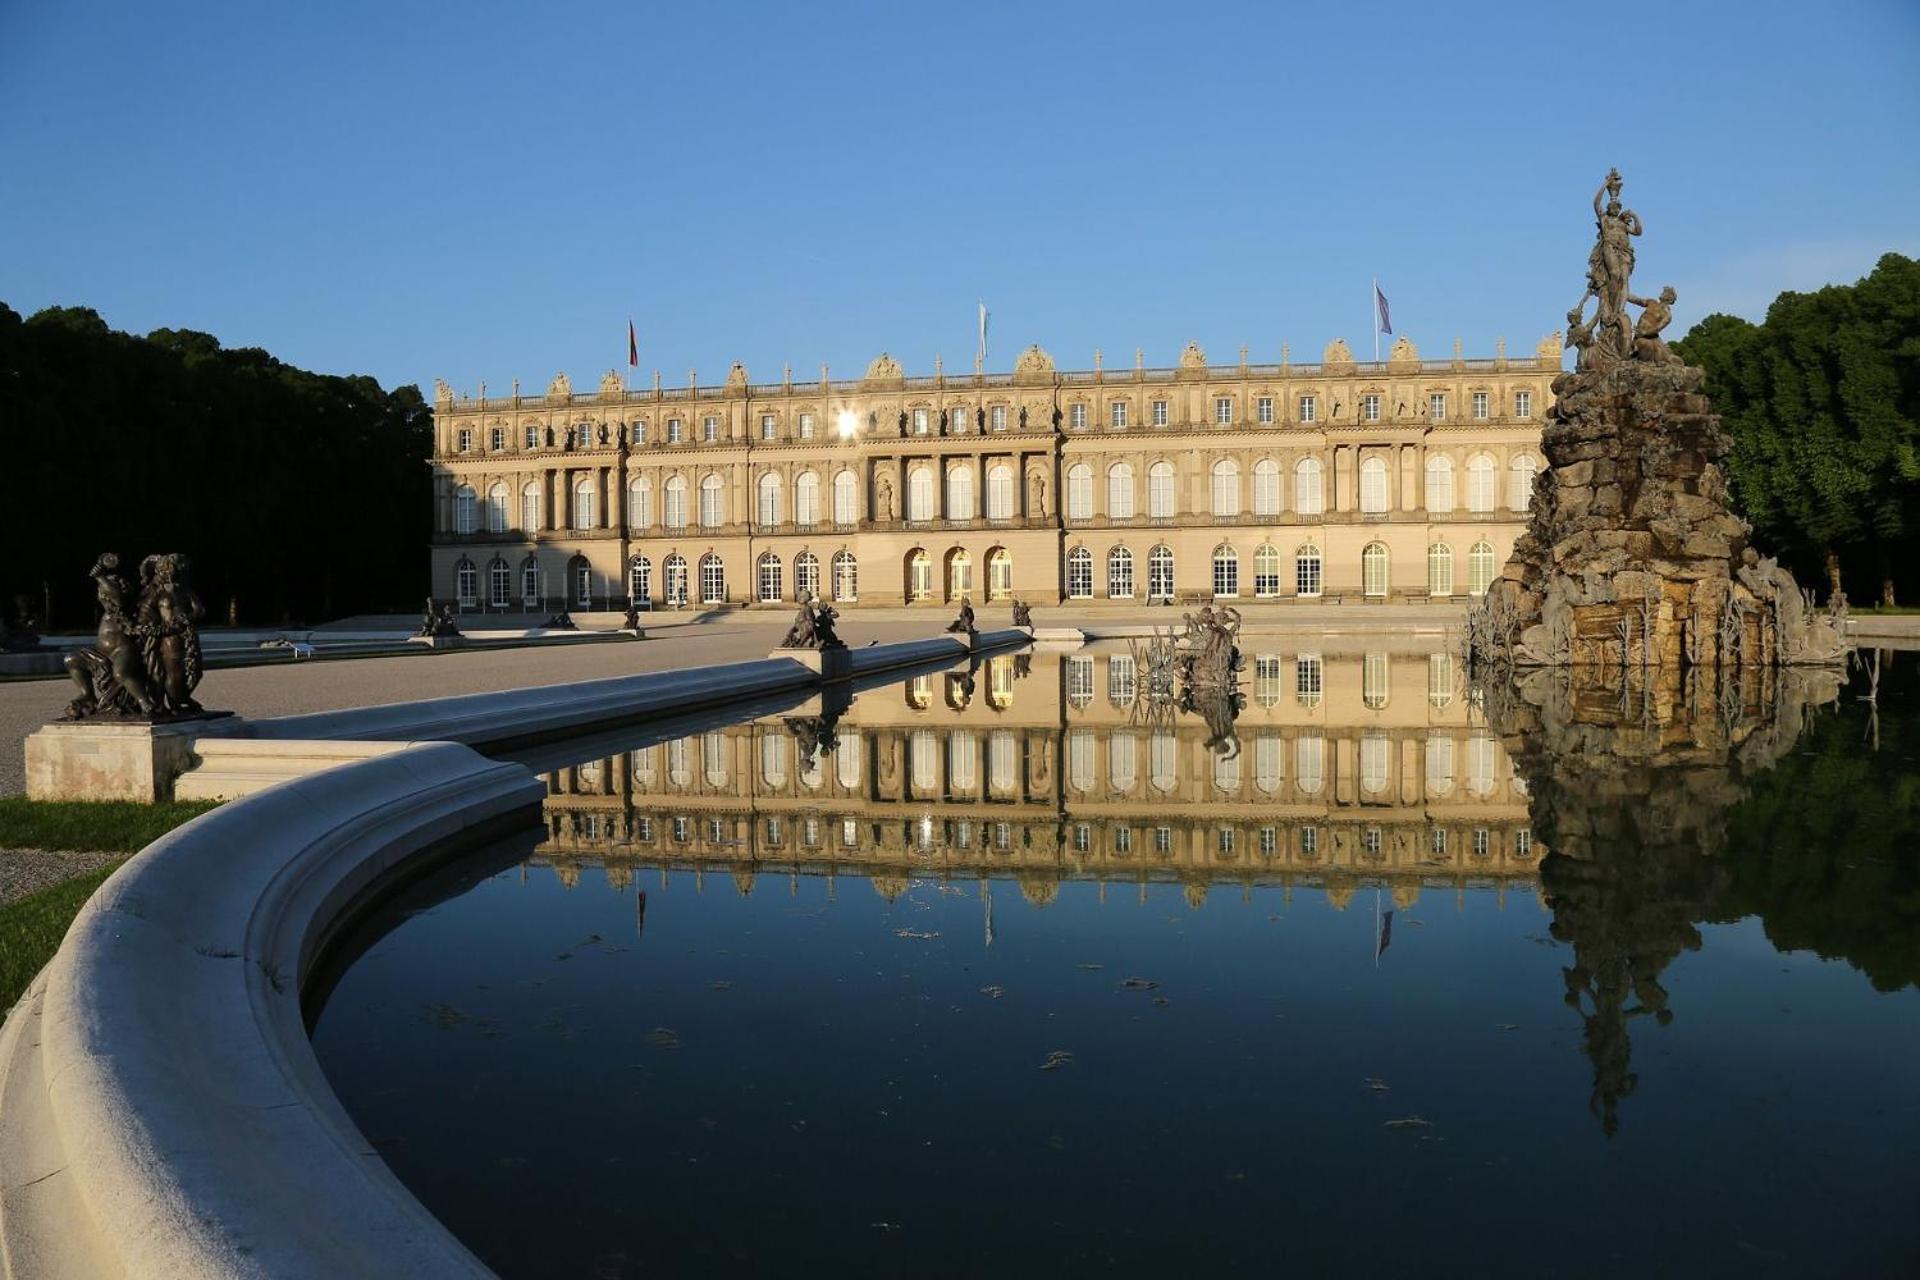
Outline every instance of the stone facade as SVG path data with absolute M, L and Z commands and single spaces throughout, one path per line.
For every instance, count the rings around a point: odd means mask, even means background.
M 1336 339 L 1319 364 L 1212 364 L 1190 344 L 1176 368 L 1061 372 L 1043 349 L 1029 347 L 1010 374 L 910 377 L 885 354 L 858 380 L 753 384 L 737 364 L 720 386 L 630 391 L 610 372 L 595 393 L 576 394 L 563 374 L 541 396 L 457 397 L 443 382 L 436 391 L 434 594 L 474 611 L 624 610 L 631 595 L 651 605 L 791 604 L 804 588 L 845 606 L 1064 601 L 1103 607 L 1166 599 L 1426 600 L 1484 590 L 1508 556 L 1524 520 L 1561 346 L 1556 334 L 1525 358 L 1425 361 L 1404 337 L 1382 363 L 1360 362 Z

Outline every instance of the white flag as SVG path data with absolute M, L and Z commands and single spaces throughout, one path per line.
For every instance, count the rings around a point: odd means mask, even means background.
M 989 318 L 988 310 L 982 300 L 978 307 L 978 323 L 979 331 L 978 354 L 978 361 L 983 368 L 987 354 L 987 349 Z

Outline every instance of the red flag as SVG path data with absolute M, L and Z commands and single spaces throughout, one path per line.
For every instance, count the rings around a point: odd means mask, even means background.
M 629 327 L 629 366 L 638 368 L 638 358 L 637 337 L 632 320 L 630 318 Z

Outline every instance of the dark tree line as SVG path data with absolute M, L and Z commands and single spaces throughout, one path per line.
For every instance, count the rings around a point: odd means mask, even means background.
M 415 610 L 426 588 L 426 549 L 430 533 L 431 412 L 414 385 L 385 392 L 373 378 L 322 375 L 288 366 L 260 349 L 223 349 L 210 334 L 164 328 L 144 337 L 112 330 L 89 308 L 51 308 L 26 319 L 0 306 L 0 604 L 29 596 L 37 612 L 50 598 L 53 627 L 84 630 L 95 618 L 87 569 L 102 550 L 136 558 L 155 552 L 185 552 L 213 620 L 224 622 L 235 603 L 240 621 L 276 625 L 375 610 Z
M 1684 359 L 1707 370 L 1709 392 L 1735 444 L 1729 467 L 1736 503 L 1753 523 L 1763 546 L 1782 555 L 1806 584 L 1825 579 L 1830 590 L 1864 579 L 1872 590 L 1852 589 L 1851 596 L 1890 605 L 1920 582 L 1920 263 L 1889 252 L 1869 275 L 1852 285 L 1778 296 L 1761 325 L 1723 314 L 1708 316 L 1675 346 Z

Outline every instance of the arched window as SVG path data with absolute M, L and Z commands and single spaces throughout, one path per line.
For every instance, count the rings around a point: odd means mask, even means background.
M 492 607 L 505 608 L 509 603 L 511 583 L 511 572 L 506 560 L 496 557 L 489 567 L 489 602 Z M 500 487 L 504 496 L 504 485 Z
M 1158 461 L 1149 468 L 1149 517 L 1156 519 L 1172 518 L 1175 512 L 1175 469 L 1169 461 Z
M 782 482 L 779 475 L 770 472 L 762 475 L 758 483 L 758 522 L 762 528 L 777 526 L 782 520 Z
M 630 603 L 636 606 L 651 603 L 651 564 L 646 556 L 640 555 L 633 558 L 629 567 L 629 591 Z
M 756 587 L 758 600 L 763 603 L 773 603 L 782 599 L 783 576 L 781 561 L 776 554 L 770 552 L 762 555 L 756 564 Z
M 1526 512 L 1530 505 L 1538 461 L 1531 454 L 1521 454 L 1511 459 L 1509 466 L 1509 487 L 1508 506 L 1515 511 Z
M 1164 729 L 1154 729 L 1149 736 L 1149 782 L 1155 789 L 1163 792 L 1174 790 L 1178 780 L 1178 739 L 1172 731 Z
M 577 530 L 587 530 L 594 527 L 596 518 L 595 507 L 595 489 L 592 479 L 583 477 L 575 484 L 573 492 L 573 528 Z
M 1389 561 L 1387 548 L 1381 542 L 1369 543 L 1362 551 L 1362 581 L 1364 595 L 1371 597 L 1383 597 L 1387 594 Z
M 1296 784 L 1303 795 L 1315 796 L 1323 789 L 1325 774 L 1325 737 L 1315 734 L 1295 738 L 1295 770 Z
M 1134 593 L 1134 566 L 1132 553 L 1125 546 L 1116 546 L 1110 550 L 1108 558 L 1108 598 L 1121 599 L 1131 599 Z
M 1362 735 L 1359 745 L 1359 769 L 1361 790 L 1366 795 L 1377 796 L 1386 790 L 1388 783 L 1390 744 L 1387 735 L 1380 730 L 1369 730 Z
M 529 482 L 522 488 L 521 501 L 521 528 L 523 532 L 531 533 L 540 527 L 540 495 L 538 483 Z
M 505 483 L 497 482 L 489 488 L 486 503 L 486 528 L 489 533 L 505 533 L 508 527 L 508 491 Z
M 708 605 L 725 603 L 726 587 L 723 561 L 716 553 L 707 553 L 700 561 L 700 578 L 701 602 Z
M 832 559 L 833 595 L 836 602 L 849 603 L 857 601 L 858 569 L 856 557 L 849 551 L 840 551 Z
M 974 591 L 971 557 L 965 549 L 953 549 L 947 556 L 948 601 L 953 602 L 971 598 Z
M 923 549 L 915 548 L 906 556 L 907 597 L 911 601 L 922 601 L 932 599 L 931 560 Z
M 1132 466 L 1125 462 L 1117 462 L 1108 469 L 1108 493 L 1107 504 L 1109 517 L 1116 520 L 1131 519 L 1135 511 L 1135 481 Z
M 571 588 L 572 603 L 575 607 L 590 609 L 593 601 L 593 579 L 591 567 L 584 557 L 577 555 L 570 562 L 568 575 Z
M 1014 514 L 1014 476 L 1012 468 L 1004 463 L 996 463 L 988 470 L 988 504 L 987 515 L 989 519 L 1000 520 L 1012 519 Z
M 1213 594 L 1217 597 L 1232 597 L 1238 595 L 1238 556 L 1232 547 L 1223 545 L 1216 548 L 1212 556 L 1212 576 Z
M 1253 511 L 1256 516 L 1271 516 L 1279 514 L 1282 508 L 1280 467 L 1277 462 L 1269 458 L 1263 458 L 1255 464 L 1254 473 Z
M 523 562 L 521 567 L 522 601 L 524 606 L 530 609 L 538 606 L 543 596 L 543 578 L 537 557 L 530 554 Z
M 1092 554 L 1085 546 L 1071 549 L 1067 558 L 1067 596 L 1073 599 L 1087 599 L 1093 596 L 1092 573 Z
M 1427 557 L 1429 594 L 1433 596 L 1450 596 L 1453 590 L 1453 555 L 1450 545 L 1444 542 L 1430 543 Z
M 947 518 L 959 520 L 972 519 L 975 515 L 974 475 L 971 466 L 963 463 L 956 463 L 948 470 L 946 478 L 946 496 Z
M 808 601 L 820 596 L 820 566 L 817 557 L 811 551 L 803 551 L 794 560 L 794 577 L 795 599 L 799 601 Z
M 1455 785 L 1454 746 L 1453 737 L 1437 730 L 1428 733 L 1425 745 L 1425 779 L 1427 795 L 1433 798 L 1443 798 L 1451 793 Z
M 1172 600 L 1174 593 L 1174 555 L 1170 548 L 1163 544 L 1154 547 L 1148 554 L 1148 584 L 1147 599 L 1152 600 Z
M 820 518 L 820 478 L 810 470 L 801 474 L 795 479 L 794 504 L 794 517 L 796 524 L 805 527 L 816 525 Z
M 471 606 L 477 604 L 478 588 L 478 576 L 476 567 L 472 561 L 463 556 L 455 567 L 457 601 L 463 606 Z
M 628 488 L 628 522 L 631 528 L 643 529 L 649 527 L 653 522 L 651 506 L 651 483 L 647 476 L 637 475 L 631 478 Z
M 1236 517 L 1240 510 L 1239 470 L 1236 463 L 1229 459 L 1224 459 L 1215 463 L 1212 468 L 1211 505 L 1213 514 L 1217 517 Z
M 1383 709 L 1387 704 L 1389 696 L 1389 669 L 1388 656 L 1384 651 L 1367 652 L 1363 657 L 1362 674 L 1362 694 L 1365 707 L 1375 710 Z
M 454 497 L 454 532 L 461 534 L 470 534 L 476 531 L 476 492 L 471 486 L 463 484 L 457 487 Z
M 1269 543 L 1258 548 L 1255 554 L 1255 596 L 1262 598 L 1272 598 L 1281 594 L 1281 572 L 1282 558 L 1278 548 Z
M 671 606 L 682 607 L 688 603 L 689 576 L 687 563 L 681 555 L 675 553 L 669 555 L 663 562 L 664 585 L 667 603 Z
M 699 500 L 699 519 L 702 527 L 715 528 L 724 525 L 726 521 L 724 494 L 724 480 L 716 473 L 709 473 L 700 481 Z
M 934 518 L 935 493 L 933 476 L 930 466 L 920 465 L 912 468 L 908 476 L 905 510 L 905 517 L 908 521 L 923 522 Z
M 1360 469 L 1360 511 L 1365 514 L 1382 514 L 1388 510 L 1388 469 L 1386 460 L 1376 455 L 1363 459 Z
M 687 525 L 687 482 L 684 476 L 676 475 L 667 479 L 664 488 L 664 523 L 668 530 L 684 530 Z
M 1429 704 L 1436 709 L 1444 708 L 1451 703 L 1453 696 L 1453 678 L 1452 655 L 1445 652 L 1429 654 Z
M 1490 456 L 1481 453 L 1468 462 L 1467 507 L 1470 512 L 1487 513 L 1493 511 L 1495 495 L 1495 464 Z
M 996 547 L 989 550 L 986 561 L 988 578 L 987 597 L 990 602 L 1008 599 L 1012 596 L 1010 551 L 1003 547 Z
M 1073 465 L 1068 472 L 1067 515 L 1070 520 L 1082 521 L 1090 519 L 1093 513 L 1092 469 L 1089 464 L 1082 462 Z
M 1295 554 L 1296 582 L 1296 595 L 1309 598 L 1318 597 L 1322 594 L 1323 573 L 1322 555 L 1317 545 L 1309 543 L 1298 547 Z
M 1425 472 L 1425 506 L 1430 513 L 1441 514 L 1451 513 L 1454 508 L 1453 469 L 1451 459 L 1441 453 L 1428 456 Z
M 1324 499 L 1321 462 L 1316 458 L 1303 458 L 1295 466 L 1296 484 L 1295 508 L 1298 513 L 1304 515 L 1321 515 L 1324 510 Z
M 853 470 L 842 470 L 835 475 L 833 483 L 833 520 L 837 525 L 852 526 L 858 520 L 858 502 L 859 480 Z
M 1493 549 L 1489 543 L 1483 540 L 1476 543 L 1469 551 L 1469 571 L 1468 588 L 1471 595 L 1478 596 L 1484 594 L 1490 587 L 1495 571 Z

